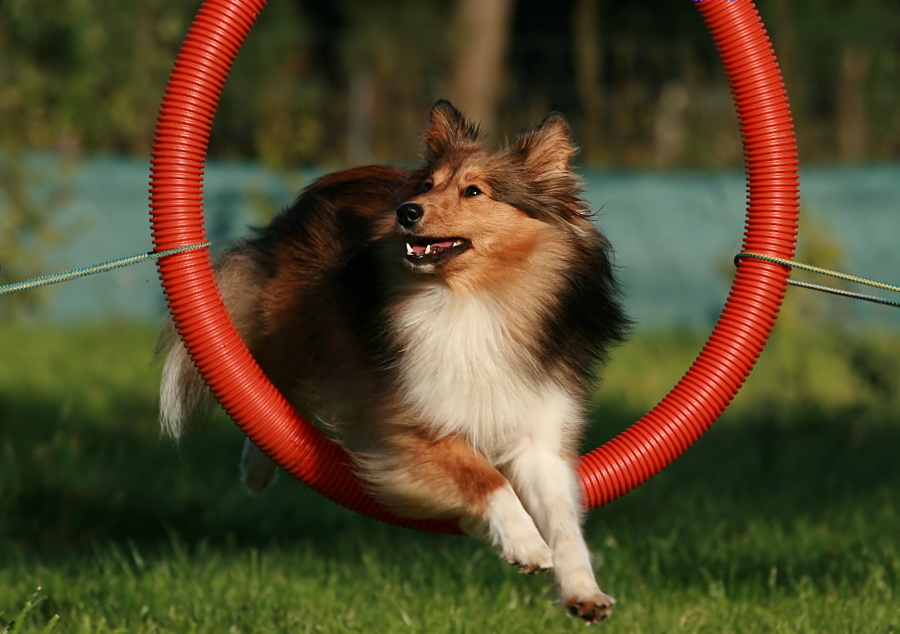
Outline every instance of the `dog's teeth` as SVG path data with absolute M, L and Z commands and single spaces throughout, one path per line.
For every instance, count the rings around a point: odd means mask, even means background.
M 423 252 L 427 255 L 431 253 L 432 249 L 432 248 L 431 244 L 427 244 L 429 245 L 426 245 L 425 252 Z
M 406 243 L 406 249 L 407 255 L 411 255 L 414 253 L 413 249 L 409 243 Z
M 454 241 L 452 246 L 455 247 L 459 246 L 463 243 L 462 242 L 461 240 L 458 240 Z

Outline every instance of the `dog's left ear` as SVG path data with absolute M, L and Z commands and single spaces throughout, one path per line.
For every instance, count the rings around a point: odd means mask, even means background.
M 564 116 L 557 112 L 551 112 L 538 126 L 520 134 L 510 148 L 511 153 L 520 157 L 529 173 L 538 179 L 570 172 L 571 160 L 577 152 L 577 148 L 572 141 L 568 124 Z

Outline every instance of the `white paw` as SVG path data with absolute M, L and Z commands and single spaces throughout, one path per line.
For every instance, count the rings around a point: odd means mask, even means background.
M 527 544 L 523 544 L 524 548 L 515 548 L 509 552 L 505 552 L 503 556 L 506 561 L 518 567 L 520 572 L 526 574 L 537 574 L 552 568 L 553 564 L 552 557 L 552 552 L 548 545 L 540 537 L 538 542 Z M 521 544 L 515 544 L 516 547 Z

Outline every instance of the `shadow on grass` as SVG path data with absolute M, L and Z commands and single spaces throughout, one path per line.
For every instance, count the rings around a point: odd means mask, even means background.
M 122 399 L 111 406 L 114 420 L 97 421 L 38 398 L 1 395 L 5 432 L 0 448 L 0 534 L 4 543 L 23 556 L 62 557 L 94 548 L 98 543 L 133 542 L 146 547 L 169 547 L 174 536 L 187 545 L 201 542 L 222 548 L 309 542 L 326 553 L 345 538 L 385 540 L 399 545 L 409 540 L 431 539 L 403 529 L 385 526 L 340 508 L 284 476 L 266 494 L 253 498 L 245 494 L 237 478 L 237 461 L 242 435 L 228 420 L 215 419 L 177 446 L 158 437 L 153 419 L 156 405 L 149 399 Z M 635 491 L 591 514 L 590 525 L 607 534 L 662 539 L 684 523 L 705 525 L 713 536 L 760 518 L 787 531 L 798 521 L 816 521 L 837 515 L 839 509 L 856 509 L 861 513 L 883 506 L 900 480 L 900 461 L 896 461 L 900 424 L 872 412 L 824 412 L 811 410 L 800 412 L 758 411 L 751 416 L 724 418 L 669 468 Z M 586 444 L 590 449 L 638 418 L 632 411 L 603 412 L 607 424 L 595 426 Z

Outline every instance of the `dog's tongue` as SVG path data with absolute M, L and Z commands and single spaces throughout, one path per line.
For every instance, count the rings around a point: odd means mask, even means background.
M 416 255 L 422 255 L 426 253 L 426 249 L 430 246 L 433 249 L 447 249 L 453 246 L 453 240 L 447 240 L 445 241 L 440 241 L 431 243 L 428 245 L 410 245 L 413 253 Z

